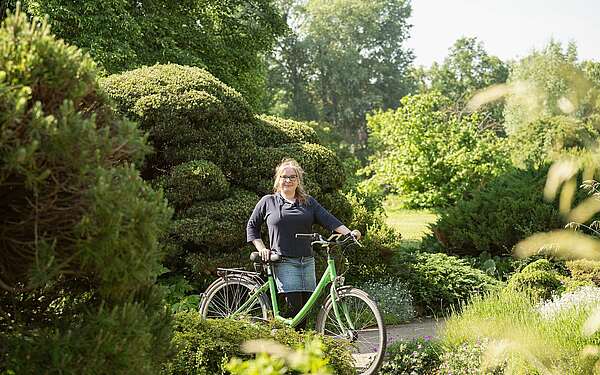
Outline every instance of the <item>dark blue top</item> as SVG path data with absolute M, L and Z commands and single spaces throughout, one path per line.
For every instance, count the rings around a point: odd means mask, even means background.
M 312 256 L 312 251 L 309 239 L 295 239 L 295 233 L 312 233 L 312 224 L 317 223 L 327 229 L 332 231 L 342 225 L 339 220 L 320 205 L 313 197 L 309 197 L 306 204 L 300 204 L 297 200 L 294 204 L 286 201 L 280 193 L 276 193 L 262 197 L 255 207 L 247 224 L 247 242 L 261 238 L 260 233 L 261 226 L 266 220 L 269 236 L 270 249 L 284 256 L 297 257 Z

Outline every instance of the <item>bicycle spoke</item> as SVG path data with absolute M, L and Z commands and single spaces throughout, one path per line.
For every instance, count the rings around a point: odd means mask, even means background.
M 385 340 L 382 321 L 377 311 L 373 309 L 365 299 L 356 294 L 346 292 L 346 294 L 341 294 L 337 304 L 339 312 L 340 322 L 336 317 L 332 302 L 326 309 L 324 320 L 320 329 L 326 335 L 349 344 L 352 356 L 359 374 L 372 374 L 375 370 L 380 360 L 384 350 Z
M 246 284 L 239 280 L 233 278 L 227 280 L 217 287 L 211 294 L 204 308 L 204 316 L 207 318 L 225 318 L 229 317 L 241 307 L 248 299 L 252 294 L 252 288 Z M 246 307 L 243 311 L 239 312 L 239 317 L 247 317 L 263 319 L 266 317 L 266 306 L 260 299 L 256 299 Z

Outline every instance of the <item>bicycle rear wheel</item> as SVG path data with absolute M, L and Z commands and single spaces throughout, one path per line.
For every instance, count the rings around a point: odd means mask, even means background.
M 376 373 L 382 362 L 386 346 L 386 332 L 382 317 L 374 301 L 372 301 L 366 293 L 356 288 L 346 287 L 338 290 L 339 299 L 337 303 L 339 309 L 342 325 L 336 317 L 331 296 L 327 299 L 317 318 L 316 329 L 323 334 L 350 344 L 352 354 L 358 374 L 367 375 Z
M 203 318 L 217 319 L 230 318 L 249 298 L 252 293 L 261 286 L 256 283 L 251 282 L 243 278 L 227 277 L 215 281 L 208 289 L 200 304 L 200 313 Z M 269 302 L 266 296 L 262 294 L 238 315 L 235 316 L 239 319 L 262 320 L 267 320 L 269 315 Z

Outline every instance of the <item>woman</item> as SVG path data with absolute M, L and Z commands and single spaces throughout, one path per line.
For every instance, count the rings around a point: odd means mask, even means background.
M 293 159 L 285 159 L 277 166 L 274 178 L 274 194 L 263 196 L 255 207 L 247 225 L 247 240 L 253 244 L 259 252 L 261 257 L 265 261 L 269 259 L 271 250 L 281 255 L 281 261 L 274 264 L 274 274 L 279 294 L 283 294 L 290 311 L 291 317 L 295 316 L 306 302 L 316 287 L 315 263 L 309 239 L 295 239 L 295 233 L 312 233 L 312 224 L 317 223 L 325 228 L 345 235 L 352 232 L 347 227 L 325 209 L 312 197 L 306 193 L 303 184 L 303 171 L 299 164 Z M 260 235 L 261 224 L 266 221 L 268 230 L 270 249 L 263 242 Z M 361 235 L 357 229 L 351 233 L 359 239 Z M 304 321 L 298 328 L 304 328 Z

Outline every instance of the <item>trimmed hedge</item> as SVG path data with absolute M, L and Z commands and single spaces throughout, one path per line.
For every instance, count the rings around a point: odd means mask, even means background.
M 256 194 L 244 190 L 233 188 L 229 197 L 218 201 L 198 202 L 191 207 L 177 212 L 173 225 L 172 233 L 184 241 L 192 243 L 202 248 L 208 248 L 212 250 L 225 250 L 245 243 L 246 234 L 245 229 L 248 218 L 259 198 Z
M 141 128 L 149 132 L 150 140 L 155 148 L 156 154 L 146 165 L 144 176 L 149 178 L 162 174 L 160 170 L 168 169 L 181 163 L 197 160 L 206 160 L 215 163 L 226 173 L 240 169 L 250 162 L 249 153 L 256 148 L 251 129 L 253 115 L 248 105 L 239 93 L 222 83 L 204 69 L 170 64 L 142 68 L 109 77 L 101 81 L 106 91 L 116 101 L 119 111 L 139 123 Z
M 285 144 L 301 142 L 302 143 L 320 143 L 315 130 L 310 126 L 305 123 L 287 119 L 280 118 L 273 116 L 262 115 L 256 116 L 253 128 L 254 138 L 257 145 L 261 147 L 271 147 Z
M 270 339 L 292 347 L 300 346 L 316 337 L 316 333 L 309 331 L 302 334 L 290 328 L 281 326 L 256 324 L 232 320 L 203 320 L 196 312 L 176 314 L 174 320 L 174 334 L 172 343 L 176 350 L 172 359 L 164 365 L 161 373 L 165 375 L 218 374 L 224 373 L 224 366 L 232 357 L 250 358 L 250 355 L 243 353 L 240 347 L 243 342 L 253 339 Z M 344 346 L 330 339 L 323 338 L 323 352 L 335 374 L 342 375 L 355 374 L 350 353 Z
M 230 185 L 220 168 L 211 162 L 203 160 L 195 160 L 190 162 L 180 164 L 173 168 L 170 174 L 162 184 L 167 199 L 176 206 L 181 207 L 188 207 L 195 202 L 223 199 L 229 195 L 229 191 Z

